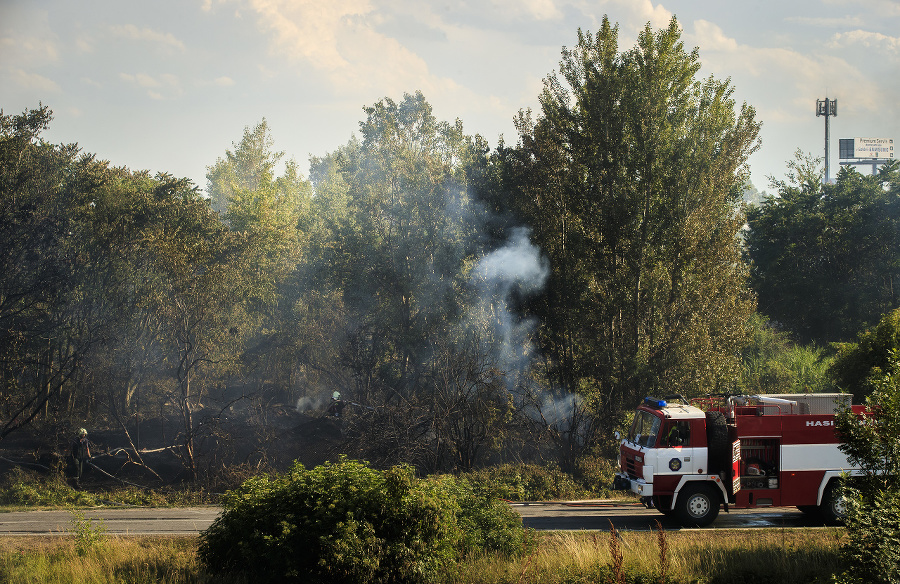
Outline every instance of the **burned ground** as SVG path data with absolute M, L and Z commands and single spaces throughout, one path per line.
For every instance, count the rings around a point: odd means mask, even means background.
M 195 437 L 195 457 L 197 469 L 197 482 L 205 488 L 220 491 L 234 486 L 250 475 L 273 470 L 285 470 L 296 460 L 308 467 L 335 459 L 343 448 L 342 421 L 328 416 L 323 412 L 300 413 L 293 406 L 277 404 L 256 412 L 236 411 L 225 414 L 200 411 L 195 413 L 198 431 Z M 191 477 L 177 447 L 180 438 L 177 419 L 151 418 L 127 425 L 127 430 L 107 424 L 86 425 L 92 445 L 91 465 L 87 465 L 80 486 L 84 488 L 103 488 L 126 484 L 148 487 L 176 486 L 190 481 Z M 71 447 L 78 429 L 38 422 L 9 435 L 0 444 L 0 478 L 18 467 L 44 474 L 62 472 L 74 487 L 75 468 Z

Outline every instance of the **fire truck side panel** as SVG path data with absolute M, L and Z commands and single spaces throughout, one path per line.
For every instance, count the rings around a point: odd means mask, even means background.
M 806 470 L 804 471 L 781 471 L 781 489 L 783 505 L 796 506 L 808 506 L 817 505 L 820 501 L 820 487 L 827 471 L 821 470 Z
M 834 415 L 796 415 L 782 417 L 783 444 L 805 445 L 832 444 L 837 445 L 839 441 L 835 434 Z

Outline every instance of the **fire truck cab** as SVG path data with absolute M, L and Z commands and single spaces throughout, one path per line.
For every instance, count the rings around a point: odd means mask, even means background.
M 839 522 L 843 515 L 843 505 L 838 492 L 838 480 L 842 473 L 856 474 L 839 445 L 834 429 L 835 412 L 849 406 L 858 415 L 863 415 L 863 406 L 850 406 L 851 394 L 771 394 L 767 395 L 706 397 L 688 401 L 680 396 L 668 396 L 663 399 L 648 397 L 638 406 L 628 435 L 620 437 L 619 468 L 612 487 L 636 493 L 647 507 L 675 517 L 685 526 L 704 526 L 713 522 L 722 506 L 739 508 L 795 506 L 805 513 L 818 514 L 828 524 Z

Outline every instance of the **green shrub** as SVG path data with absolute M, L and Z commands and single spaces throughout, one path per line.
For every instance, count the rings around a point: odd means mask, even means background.
M 447 475 L 429 477 L 424 482 L 428 489 L 435 489 L 438 495 L 446 502 L 453 505 L 456 518 L 456 547 L 457 557 L 488 551 L 498 552 L 508 556 L 520 555 L 525 550 L 527 533 L 522 527 L 521 517 L 511 509 L 505 501 L 495 496 L 490 490 L 474 485 L 464 478 L 457 478 Z
M 542 466 L 534 464 L 503 464 L 466 473 L 461 476 L 498 498 L 513 501 L 529 501 L 568 500 L 589 497 L 592 493 L 580 485 L 570 476 L 555 466 Z
M 52 475 L 45 477 L 17 468 L 7 474 L 0 486 L 0 504 L 9 505 L 34 506 L 93 506 L 97 504 L 95 497 L 88 493 L 76 490 L 67 484 L 61 475 Z
M 601 456 L 589 455 L 579 458 L 575 463 L 574 479 L 592 495 L 600 497 L 609 497 L 613 495 L 612 487 L 614 476 L 619 470 L 615 463 L 615 459 Z
M 99 551 L 103 549 L 107 541 L 106 528 L 103 518 L 98 520 L 98 525 L 94 528 L 93 519 L 87 519 L 82 511 L 71 511 L 72 517 L 72 529 L 75 539 L 75 547 L 76 553 L 80 556 L 84 556 L 93 551 Z
M 262 581 L 325 582 L 422 582 L 478 546 L 505 551 L 520 550 L 525 541 L 521 523 L 515 526 L 511 509 L 504 514 L 492 499 L 474 491 L 466 482 L 446 477 L 418 481 L 407 466 L 378 472 L 364 463 L 342 459 L 336 463 L 328 463 L 309 470 L 297 463 L 285 474 L 252 478 L 222 497 L 223 513 L 201 536 L 198 555 L 211 573 L 247 573 Z
M 879 490 L 872 494 L 867 494 L 851 487 L 845 487 L 848 515 L 846 521 L 847 539 L 841 549 L 848 570 L 836 578 L 836 582 L 843 584 L 859 583 L 886 584 L 900 582 L 900 493 L 889 490 Z

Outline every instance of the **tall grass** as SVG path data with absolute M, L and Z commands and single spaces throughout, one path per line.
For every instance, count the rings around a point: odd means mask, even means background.
M 473 556 L 440 577 L 435 584 L 598 584 L 621 581 L 633 584 L 658 584 L 685 583 L 708 584 L 792 583 L 831 582 L 831 574 L 844 570 L 838 553 L 844 529 L 772 530 L 744 531 L 618 532 L 614 546 L 609 532 L 535 534 L 531 553 L 519 558 L 491 555 Z M 104 546 L 90 549 L 80 556 L 73 537 L 0 538 L 0 583 L 45 583 L 102 584 L 115 582 L 181 584 L 245 584 L 243 580 L 218 577 L 214 579 L 203 570 L 196 556 L 197 537 L 110 537 Z
M 184 584 L 211 582 L 199 565 L 196 555 L 196 537 L 146 538 L 122 538 L 110 537 L 105 546 L 88 549 L 86 553 L 79 553 L 75 538 L 60 537 L 0 538 L 0 582 L 41 584 L 48 583 L 96 584 L 124 582 L 135 584 L 153 583 Z
M 617 536 L 601 533 L 558 533 L 541 537 L 534 554 L 520 560 L 484 556 L 470 559 L 470 565 L 456 573 L 446 574 L 440 584 L 560 584 L 620 582 L 639 583 L 661 583 L 736 584 L 830 582 L 831 575 L 842 570 L 839 548 L 843 530 L 805 530 L 699 531 L 665 532 L 618 532 Z M 662 541 L 666 549 L 664 562 L 660 548 Z

